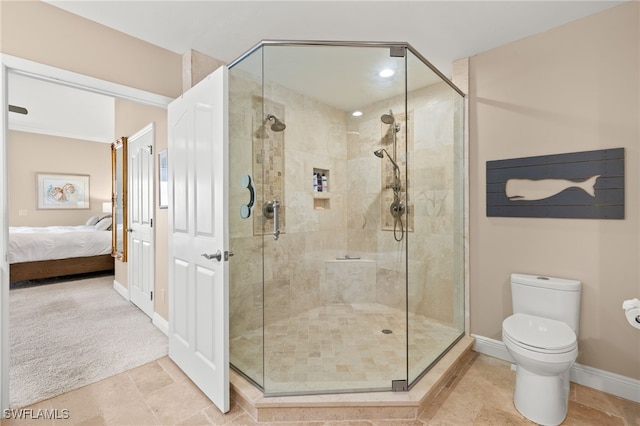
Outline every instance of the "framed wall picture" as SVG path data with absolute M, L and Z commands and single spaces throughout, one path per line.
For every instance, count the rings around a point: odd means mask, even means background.
M 163 209 L 168 207 L 168 170 L 167 149 L 158 152 L 158 160 L 159 182 L 159 208 Z
M 487 196 L 486 215 L 490 217 L 568 218 L 589 219 L 624 219 L 625 215 L 625 148 L 611 148 L 607 149 L 489 161 L 486 166 Z
M 90 198 L 89 175 L 46 173 L 36 173 L 37 191 L 37 209 L 90 209 Z

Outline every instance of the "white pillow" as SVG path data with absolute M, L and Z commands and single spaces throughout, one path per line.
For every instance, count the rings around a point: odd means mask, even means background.
M 95 226 L 97 231 L 98 230 L 105 231 L 110 229 L 112 224 L 112 218 L 110 217 L 105 217 L 99 221 Z
M 99 217 L 97 216 L 93 216 L 89 218 L 85 224 L 87 226 L 92 226 L 96 225 L 99 220 Z

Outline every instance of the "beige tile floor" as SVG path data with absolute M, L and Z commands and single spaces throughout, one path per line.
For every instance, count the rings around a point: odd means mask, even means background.
M 263 329 L 249 331 L 231 340 L 230 349 L 231 363 L 252 379 L 262 384 L 265 390 L 271 394 L 286 392 L 331 391 L 362 389 L 387 389 L 391 387 L 392 380 L 405 377 L 407 369 L 406 315 L 405 311 L 374 303 L 332 304 L 311 309 L 294 316 L 271 323 L 265 327 L 264 336 L 267 371 L 266 377 L 262 377 Z M 461 331 L 423 316 L 410 313 L 409 318 L 409 373 L 411 382 L 461 335 Z M 372 354 L 370 348 L 375 348 Z
M 57 410 L 61 415 L 63 410 L 68 410 L 69 420 L 1 420 L 2 426 L 21 425 L 137 425 L 281 425 L 334 426 L 451 425 L 523 425 L 532 424 L 517 413 L 511 402 L 515 376 L 507 362 L 476 354 L 458 376 L 454 376 L 424 412 L 414 421 L 371 421 L 364 419 L 358 421 L 285 423 L 257 423 L 241 408 L 232 402 L 232 409 L 226 414 L 222 414 L 211 403 L 167 357 L 91 385 L 27 407 L 36 415 L 39 409 Z M 582 386 L 572 384 L 570 397 L 569 412 L 564 425 L 640 425 L 640 404 L 635 403 Z

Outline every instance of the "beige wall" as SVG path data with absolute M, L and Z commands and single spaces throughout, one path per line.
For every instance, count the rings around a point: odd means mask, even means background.
M 182 92 L 182 59 L 179 55 L 95 23 L 39 1 L 0 1 L 0 44 L 1 52 L 67 70 L 170 97 L 178 97 Z M 116 107 L 117 116 L 116 135 L 130 135 L 152 121 L 156 122 L 156 151 L 166 147 L 166 123 L 162 124 L 159 110 L 155 111 L 121 105 Z M 168 319 L 167 299 L 166 233 L 158 232 L 156 239 L 158 250 L 156 261 L 156 312 Z M 116 261 L 116 278 L 126 287 L 126 265 Z M 156 229 L 166 229 L 166 210 L 156 210 Z M 10 204 L 9 209 L 14 210 Z
M 59 68 L 175 98 L 182 93 L 182 61 L 181 56 L 42 2 L 29 0 L 0 1 L 1 14 L 0 36 L 1 52 Z
M 470 273 L 471 333 L 501 340 L 501 322 L 511 311 L 509 275 L 513 272 L 547 275 L 581 280 L 583 284 L 578 363 L 640 380 L 640 332 L 627 324 L 621 308 L 623 300 L 640 296 L 640 277 L 638 265 L 640 257 L 639 158 L 640 3 L 630 2 L 605 12 L 573 22 L 541 34 L 480 54 L 470 59 Z M 622 220 L 536 219 L 486 217 L 485 162 L 492 160 L 609 148 L 625 147 L 626 218 Z
M 109 144 L 16 131 L 10 131 L 8 137 L 9 212 L 9 226 L 18 226 L 83 225 L 90 216 L 102 216 L 102 202 L 111 202 L 111 161 Z M 90 209 L 37 210 L 36 176 L 37 172 L 89 175 L 90 195 Z

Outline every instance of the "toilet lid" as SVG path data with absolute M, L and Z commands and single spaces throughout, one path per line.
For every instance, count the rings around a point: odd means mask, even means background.
M 575 347 L 577 341 L 575 333 L 566 323 L 554 320 L 521 313 L 517 313 L 504 320 L 503 325 L 503 331 L 513 340 L 530 347 L 548 351 L 561 352 L 565 350 L 569 350 Z

